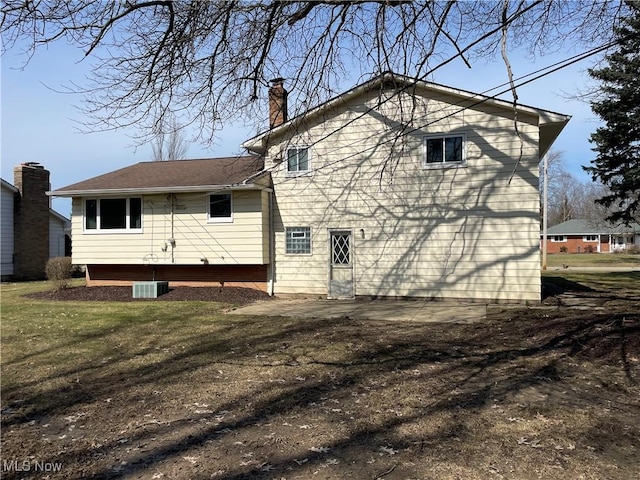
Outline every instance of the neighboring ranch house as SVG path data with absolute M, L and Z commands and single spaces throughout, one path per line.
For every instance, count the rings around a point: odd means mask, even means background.
M 538 163 L 569 120 L 568 116 L 518 104 L 516 132 L 512 103 L 392 74 L 384 74 L 290 120 L 286 113 L 287 95 L 280 79 L 269 90 L 270 129 L 242 144 L 251 156 L 234 158 L 142 163 L 51 192 L 56 195 L 73 197 L 74 263 L 86 264 L 89 284 L 126 284 L 136 280 L 168 280 L 173 284 L 197 284 L 215 282 L 261 288 L 273 294 L 313 294 L 331 298 L 388 297 L 455 298 L 491 302 L 540 300 Z
M 607 223 L 599 225 L 593 225 L 582 219 L 573 219 L 549 228 L 547 232 L 547 253 L 601 253 L 622 252 L 633 246 L 640 246 L 640 224 L 634 223 L 628 226 L 622 225 L 615 225 Z
M 39 164 L 31 162 L 14 167 L 14 185 L 1 178 L 1 200 L 0 231 L 1 243 L 0 252 L 1 258 L 0 275 L 3 281 L 17 279 L 43 279 L 45 275 L 45 267 L 49 258 L 70 255 L 70 241 L 71 225 L 69 219 L 50 208 L 50 200 L 46 194 L 50 187 L 49 179 L 50 173 Z

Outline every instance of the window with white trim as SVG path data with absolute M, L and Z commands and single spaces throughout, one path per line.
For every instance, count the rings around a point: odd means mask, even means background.
M 309 147 L 292 147 L 287 149 L 287 173 L 294 174 L 306 173 L 310 171 Z
M 465 161 L 465 134 L 453 134 L 451 135 L 435 135 L 425 137 L 424 142 L 425 157 L 424 162 L 424 166 L 432 166 L 458 164 L 463 164 Z
M 213 194 L 209 195 L 208 212 L 208 222 L 215 223 L 232 222 L 233 218 L 232 197 L 231 193 L 226 193 L 222 194 Z
M 139 196 L 129 198 L 112 198 L 90 199 L 85 199 L 85 231 L 121 231 L 140 232 L 142 229 L 142 200 Z
M 567 241 L 567 237 L 565 236 L 559 235 L 561 236 L 555 235 L 557 236 L 551 236 L 551 242 L 557 242 L 555 243 L 565 242 Z
M 285 254 L 311 254 L 311 231 L 310 227 L 287 227 L 285 230 L 285 235 L 286 239 L 285 244 Z
M 583 241 L 586 242 L 597 242 L 598 240 L 598 236 L 596 235 L 584 235 L 583 237 Z

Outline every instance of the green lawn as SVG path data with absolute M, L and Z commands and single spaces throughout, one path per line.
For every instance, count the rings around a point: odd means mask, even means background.
M 640 319 L 637 294 L 640 281 L 637 273 L 597 274 L 560 271 L 551 276 L 567 292 L 590 298 L 596 306 L 587 310 L 546 305 L 539 308 L 497 308 L 472 324 L 375 321 L 342 318 L 329 320 L 225 315 L 226 305 L 210 302 L 61 302 L 33 300 L 20 295 L 47 288 L 45 283 L 3 284 L 1 288 L 2 478 L 175 479 L 388 479 L 562 478 L 573 479 L 633 478 L 640 469 Z M 26 472 L 15 469 L 26 461 L 32 468 Z M 38 465 L 60 471 L 35 471 Z
M 627 254 L 607 253 L 597 254 L 599 253 L 585 253 L 581 254 L 548 254 L 547 261 L 548 268 L 561 268 L 566 265 L 570 267 L 636 267 L 640 268 L 640 255 L 636 254 L 632 255 Z

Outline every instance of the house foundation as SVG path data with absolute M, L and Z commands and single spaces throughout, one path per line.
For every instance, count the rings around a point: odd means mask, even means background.
M 220 265 L 110 265 L 86 265 L 86 285 L 90 287 L 97 286 L 132 286 L 135 282 L 168 281 L 172 287 L 179 286 L 202 287 L 222 286 L 249 288 L 267 292 L 267 265 L 238 265 L 234 266 Z

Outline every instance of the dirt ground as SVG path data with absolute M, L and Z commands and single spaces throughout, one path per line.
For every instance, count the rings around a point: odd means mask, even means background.
M 86 363 L 62 371 L 52 366 L 44 386 L 34 379 L 2 393 L 2 478 L 173 479 L 499 479 L 633 479 L 640 470 L 640 316 L 638 303 L 618 300 L 615 307 L 603 312 L 578 311 L 555 307 L 498 311 L 476 324 L 415 324 L 381 321 L 289 319 L 274 317 L 224 319 L 216 322 L 194 321 L 156 335 L 140 329 L 105 333 L 103 342 L 112 354 L 101 356 L 86 354 Z M 114 289 L 69 289 L 64 298 L 95 300 L 122 300 L 124 293 Z M 173 290 L 162 300 L 216 299 L 218 289 Z M 28 353 L 5 368 L 29 368 Z M 232 302 L 250 301 L 245 292 L 234 292 Z M 200 306 L 190 306 L 184 317 L 201 315 Z M 136 335 L 129 348 L 122 343 Z

